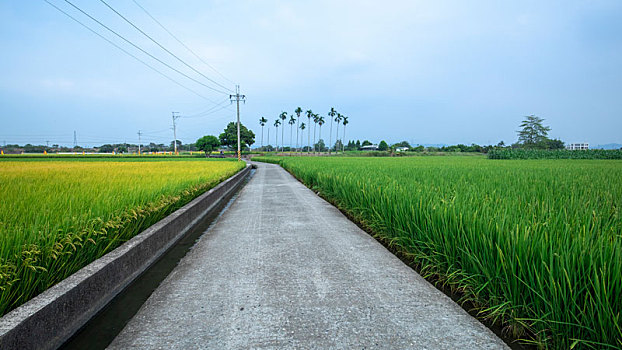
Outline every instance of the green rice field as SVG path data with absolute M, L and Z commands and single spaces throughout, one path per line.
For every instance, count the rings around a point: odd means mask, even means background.
M 135 159 L 59 158 L 23 159 L 14 157 L 1 159 L 0 167 L 0 316 L 6 313 L 105 254 L 191 200 L 242 169 L 246 163 L 236 161 L 183 158 Z
M 483 157 L 345 158 L 311 157 L 274 158 L 265 157 L 256 160 L 279 163 L 304 183 L 338 206 L 370 231 L 408 257 L 419 267 L 422 274 L 450 287 L 465 300 L 475 304 L 480 316 L 502 325 L 507 335 L 546 348 L 591 348 L 595 349 L 622 348 L 622 160 L 489 160 Z

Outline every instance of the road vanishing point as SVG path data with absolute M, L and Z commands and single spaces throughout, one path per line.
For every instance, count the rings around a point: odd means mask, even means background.
M 139 348 L 144 349 L 280 349 L 285 348 L 308 349 L 508 349 L 507 345 L 492 332 L 344 216 L 340 211 L 322 199 L 277 165 L 259 163 L 255 174 L 228 209 L 210 226 L 192 249 L 156 290 L 110 345 L 111 349 Z

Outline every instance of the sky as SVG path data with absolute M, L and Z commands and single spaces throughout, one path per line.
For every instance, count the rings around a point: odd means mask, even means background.
M 69 0 L 74 4 L 144 50 L 193 79 L 189 79 L 154 60 L 104 29 L 63 0 L 49 1 L 167 76 L 160 75 L 81 26 L 42 0 L 0 2 L 0 142 L 72 145 L 75 130 L 79 146 L 126 142 L 137 143 L 140 129 L 142 143 L 170 143 L 173 139 L 172 112 L 179 112 L 177 138 L 187 144 L 206 134 L 218 135 L 235 116 L 235 106 L 229 102 L 229 91 L 238 83 L 247 101 L 241 105 L 241 122 L 255 132 L 257 146 L 261 141 L 260 117 L 270 120 L 270 144 L 275 144 L 273 122 L 283 110 L 291 114 L 298 105 L 326 117 L 331 106 L 349 118 L 345 139 L 397 142 L 405 140 L 413 144 L 491 144 L 516 142 L 519 123 L 527 115 L 537 114 L 552 129 L 549 136 L 569 143 L 588 142 L 593 145 L 622 142 L 622 0 L 562 1 L 349 1 L 327 0 L 303 1 L 205 1 L 105 0 L 108 4 L 202 75 L 184 65 L 119 17 L 102 2 L 91 0 Z M 200 61 L 151 19 L 137 3 L 200 57 Z M 322 138 L 328 141 L 329 121 L 322 128 Z M 285 127 L 285 144 L 289 144 L 289 125 Z

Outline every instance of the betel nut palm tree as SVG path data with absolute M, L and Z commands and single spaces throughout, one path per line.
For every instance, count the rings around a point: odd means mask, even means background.
M 260 124 L 262 128 L 261 144 L 261 148 L 263 151 L 263 143 L 264 127 L 268 120 L 266 118 L 262 117 L 261 117 L 259 121 Z
M 304 133 L 302 132 L 301 133 L 301 156 L 302 154 L 302 149 L 305 147 L 302 147 L 304 137 Z M 305 131 L 306 125 L 303 121 L 300 125 L 300 126 L 301 131 Z
M 343 120 L 342 123 L 344 127 L 343 126 L 343 131 L 342 148 L 342 152 L 345 152 L 345 143 L 346 125 L 349 123 L 348 118 L 349 117 L 343 116 Z
M 292 152 L 293 146 L 292 142 L 293 136 L 293 126 L 296 122 L 297 119 L 293 116 L 295 115 L 291 115 L 289 120 L 288 123 L 290 126 L 290 157 Z
M 323 117 L 324 116 L 319 116 L 318 119 L 319 131 L 319 135 L 318 139 L 321 140 L 321 128 L 325 121 Z M 323 149 L 319 149 L 320 155 Z
M 341 121 L 343 116 L 339 113 L 337 113 L 337 115 L 334 120 L 337 124 L 336 131 L 336 137 L 335 152 L 337 153 L 338 151 L 337 146 L 337 142 L 339 141 L 338 137 L 338 133 L 339 125 Z
M 313 117 L 313 113 L 312 110 L 308 110 L 307 109 L 306 114 L 308 118 L 308 123 L 307 125 L 309 126 L 308 135 L 308 152 L 310 152 L 310 133 L 311 127 L 310 129 L 311 118 Z
M 328 115 L 330 118 L 331 123 L 329 135 L 329 141 L 328 148 L 329 156 L 331 152 L 332 134 L 332 125 L 333 119 L 337 114 L 337 112 L 332 106 L 330 110 L 328 113 Z
M 299 139 L 299 134 L 298 130 L 299 128 L 300 116 L 303 111 L 301 107 L 297 107 L 294 112 L 296 114 L 297 118 L 297 135 L 296 148 L 298 151 Z
M 275 137 L 276 151 L 278 154 L 278 128 L 281 123 L 281 121 L 277 118 L 274 123 L 274 125 L 276 128 Z
M 319 116 L 318 114 L 314 114 L 313 117 L 314 125 L 313 132 L 314 130 L 313 146 L 314 154 L 317 154 L 316 147 L 316 141 L 315 143 L 316 138 L 316 134 L 317 124 Z
M 279 117 L 282 121 L 282 123 L 281 123 L 283 126 L 282 130 L 281 147 L 281 151 L 283 151 L 284 147 L 284 129 L 285 121 L 287 118 L 287 112 L 282 112 L 279 116 Z

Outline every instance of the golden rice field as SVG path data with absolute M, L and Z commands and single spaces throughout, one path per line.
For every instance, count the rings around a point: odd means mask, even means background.
M 237 161 L 204 159 L 148 161 L 131 159 L 120 161 L 110 159 L 80 161 L 75 159 L 53 160 L 24 160 L 12 159 L 0 161 L 0 316 L 6 313 L 105 254 L 191 200 L 242 169 L 245 164 Z

